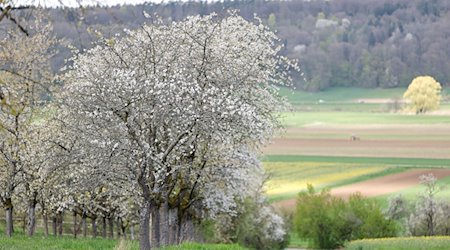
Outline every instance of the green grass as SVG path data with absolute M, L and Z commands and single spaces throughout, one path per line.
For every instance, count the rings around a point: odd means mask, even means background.
M 163 248 L 160 249 L 163 250 L 245 250 L 248 249 L 243 247 L 236 244 L 210 244 L 190 243 L 185 243 L 185 244 Z
M 384 89 L 376 88 L 372 89 L 366 88 L 342 87 L 337 87 L 335 88 L 331 88 L 318 92 L 308 92 L 283 88 L 280 89 L 280 94 L 288 99 L 294 110 L 301 111 L 340 111 L 363 112 L 392 112 L 394 107 L 392 103 L 375 103 L 359 102 L 359 99 L 381 99 L 400 100 L 407 88 L 396 88 Z M 441 109 L 450 109 L 450 104 L 446 103 L 441 104 Z M 445 89 L 442 93 L 444 97 L 444 101 L 448 99 Z
M 406 90 L 406 88 L 395 88 L 383 89 L 379 88 L 371 89 L 365 88 L 343 87 L 336 87 L 334 88 L 329 88 L 323 91 L 317 92 L 308 92 L 283 88 L 280 89 L 280 94 L 287 97 L 289 102 L 293 104 L 317 102 L 320 100 L 327 102 L 346 102 L 353 101 L 356 99 L 361 99 L 386 98 L 390 99 L 397 98 L 401 98 L 403 94 Z
M 286 112 L 281 114 L 281 120 L 283 125 L 287 127 L 301 127 L 307 125 L 337 125 L 342 124 L 347 125 L 360 124 L 364 125 L 369 124 L 397 124 L 401 125 L 414 124 L 450 124 L 450 116 L 446 115 L 415 115 L 395 113 L 382 113 L 360 112 Z
M 437 236 L 435 237 L 402 237 L 394 238 L 372 239 L 365 239 L 361 240 L 353 241 L 349 243 L 345 246 L 345 249 L 350 250 L 387 250 L 445 250 L 449 249 L 450 245 L 450 237 L 446 236 Z
M 290 239 L 289 243 L 289 247 L 292 248 L 299 248 L 306 249 L 310 245 L 310 241 L 307 239 L 299 237 L 295 231 L 296 230 L 292 230 L 289 235 L 290 236 L 289 239 Z
M 82 238 L 75 239 L 71 236 L 55 237 L 51 236 L 46 238 L 41 235 L 38 235 L 30 238 L 20 233 L 16 233 L 12 238 L 5 237 L 2 233 L 0 237 L 0 250 L 110 250 L 114 249 L 125 250 L 138 250 L 139 246 L 138 241 L 128 241 L 118 242 L 117 240 Z M 163 250 L 176 250 L 180 249 L 187 250 L 243 250 L 247 249 L 236 244 L 213 244 L 191 243 L 185 243 L 180 245 L 161 248 L 158 249 Z
M 412 158 L 395 158 L 373 157 L 357 157 L 335 156 L 311 156 L 289 155 L 267 155 L 263 157 L 263 162 L 317 162 L 340 163 L 348 163 L 371 164 L 394 165 L 398 166 L 407 167 L 419 167 L 423 168 L 432 167 L 450 167 L 450 160 L 446 159 L 434 159 Z
M 46 238 L 41 236 L 30 237 L 32 238 L 27 237 L 22 234 L 16 233 L 13 237 L 9 238 L 2 235 L 0 237 L 0 250 L 69 250 L 109 250 L 113 249 L 117 244 L 116 240 L 99 239 L 81 238 L 75 239 L 69 236 L 57 237 L 50 237 Z

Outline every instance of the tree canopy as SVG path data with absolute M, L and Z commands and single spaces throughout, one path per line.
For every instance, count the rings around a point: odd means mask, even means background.
M 409 100 L 411 102 L 409 106 L 414 113 L 418 114 L 423 113 L 434 110 L 438 109 L 440 104 L 441 98 L 441 87 L 440 83 L 436 81 L 433 77 L 429 76 L 419 76 L 414 79 L 408 87 L 407 91 L 404 94 L 404 98 Z

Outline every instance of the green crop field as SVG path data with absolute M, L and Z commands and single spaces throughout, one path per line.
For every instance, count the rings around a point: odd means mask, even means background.
M 345 249 L 350 250 L 415 250 L 445 250 L 449 249 L 450 243 L 450 236 L 436 236 L 434 237 L 400 237 L 394 238 L 372 239 L 365 239 L 361 240 L 353 241 L 349 243 L 345 246 Z
M 283 88 L 280 89 L 280 94 L 287 97 L 289 102 L 294 105 L 298 104 L 307 103 L 313 103 L 322 100 L 325 102 L 349 102 L 354 101 L 360 99 L 390 99 L 401 98 L 403 94 L 406 90 L 406 88 L 396 88 L 382 89 L 378 88 L 376 89 L 356 88 L 337 87 L 331 88 L 318 92 L 306 92 L 302 91 Z
M 281 119 L 284 126 L 289 127 L 301 127 L 307 125 L 371 125 L 390 124 L 403 125 L 446 124 L 450 124 L 450 115 L 416 115 L 396 113 L 382 113 L 360 112 L 332 112 L 328 111 L 326 112 L 287 112 L 281 114 Z

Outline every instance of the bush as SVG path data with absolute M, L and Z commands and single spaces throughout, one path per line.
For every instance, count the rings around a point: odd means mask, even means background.
M 343 246 L 346 241 L 370 237 L 372 238 L 396 236 L 398 227 L 394 221 L 385 218 L 380 208 L 375 201 L 364 199 L 361 195 L 357 194 L 351 196 L 347 202 L 340 198 L 331 196 L 327 189 L 317 194 L 312 185 L 308 185 L 307 191 L 301 192 L 298 197 L 295 219 L 294 222 L 298 236 L 311 239 L 312 247 L 324 249 L 333 249 Z

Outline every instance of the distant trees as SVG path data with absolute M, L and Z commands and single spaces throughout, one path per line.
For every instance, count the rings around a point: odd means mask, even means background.
M 79 48 L 89 48 L 92 38 L 91 33 L 98 31 L 109 36 L 119 33 L 123 34 L 123 29 L 134 29 L 141 26 L 146 21 L 143 12 L 157 13 L 166 21 L 178 21 L 190 15 L 199 14 L 203 15 L 214 12 L 222 14 L 228 9 L 239 9 L 242 16 L 248 20 L 252 20 L 255 13 L 270 27 L 275 29 L 285 46 L 281 52 L 286 56 L 300 61 L 304 75 L 296 74 L 294 83 L 299 88 L 311 91 L 316 91 L 335 86 L 379 87 L 384 88 L 407 86 L 416 75 L 433 75 L 445 85 L 450 81 L 450 61 L 447 57 L 450 53 L 449 42 L 450 2 L 443 0 L 430 1 L 420 0 L 367 0 L 361 3 L 356 0 L 328 1 L 324 0 L 308 1 L 244 1 L 215 1 L 210 3 L 191 1 L 181 3 L 159 4 L 146 4 L 134 6 L 94 7 L 83 8 L 83 13 L 76 9 L 65 10 L 57 9 L 48 10 L 59 37 L 63 37 Z M 62 67 L 69 53 L 65 52 L 51 60 L 55 69 Z M 14 10 L 14 16 L 27 16 L 29 10 Z M 5 18 L 0 22 L 0 26 L 12 23 Z
M 425 113 L 425 112 L 433 110 L 438 109 L 440 104 L 441 98 L 441 87 L 440 83 L 436 81 L 433 77 L 429 76 L 419 76 L 414 79 L 408 87 L 407 91 L 404 93 L 403 97 L 411 102 L 409 106 L 410 106 L 411 110 L 417 114 Z

